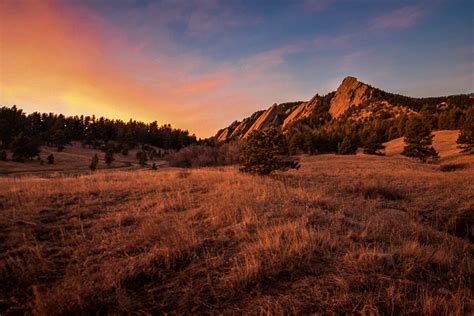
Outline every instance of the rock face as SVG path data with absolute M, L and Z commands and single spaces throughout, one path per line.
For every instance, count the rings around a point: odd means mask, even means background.
M 310 116 L 318 106 L 321 106 L 321 98 L 317 93 L 312 99 L 306 102 L 295 102 L 275 104 L 266 110 L 256 112 L 251 116 L 246 118 L 241 121 L 235 121 L 229 126 L 219 131 L 215 136 L 217 140 L 222 141 L 245 139 L 253 130 L 262 129 L 271 125 L 285 129 L 290 123 Z M 330 102 L 329 112 L 333 118 L 338 118 L 348 109 L 353 105 L 357 106 L 368 99 L 372 88 L 353 77 L 348 76 L 344 79 L 332 98 Z
M 300 102 L 296 102 L 277 104 L 272 105 L 269 109 L 256 112 L 251 116 L 240 121 L 236 121 L 226 128 L 219 130 L 215 137 L 218 141 L 223 141 L 246 138 L 252 132 L 258 129 L 262 129 L 272 125 L 279 127 L 286 126 L 291 120 L 298 119 L 311 114 L 310 107 L 308 106 L 308 102 Z M 293 117 L 292 118 L 288 120 L 289 117 Z
M 311 100 L 304 102 L 300 101 L 273 105 L 266 110 L 259 111 L 241 121 L 236 121 L 216 134 L 216 139 L 220 141 L 238 140 L 248 137 L 254 130 L 263 129 L 269 126 L 273 126 L 287 130 L 292 123 L 311 116 L 315 114 L 315 119 L 322 114 L 329 116 L 333 119 L 344 119 L 343 114 L 347 112 L 350 107 L 363 105 L 350 112 L 350 120 L 363 120 L 373 116 L 382 119 L 389 117 L 395 118 L 405 114 L 411 114 L 420 110 L 420 104 L 428 102 L 438 110 L 445 110 L 450 108 L 450 97 L 442 97 L 418 99 L 392 94 L 370 86 L 357 80 L 357 78 L 349 76 L 344 79 L 336 91 L 323 96 L 315 95 Z M 474 94 L 453 96 L 452 100 L 474 105 Z M 311 128 L 305 121 L 298 128 Z
M 367 85 L 358 81 L 355 77 L 351 77 L 349 76 L 344 79 L 339 87 L 330 103 L 330 107 L 329 111 L 333 118 L 337 118 L 353 105 L 357 106 L 368 99 L 370 94 L 370 87 Z

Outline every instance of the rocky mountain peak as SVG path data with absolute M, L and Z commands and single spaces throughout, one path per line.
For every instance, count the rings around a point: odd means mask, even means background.
M 356 78 L 351 76 L 347 76 L 342 82 L 338 89 L 337 89 L 333 99 L 331 100 L 329 113 L 335 118 L 337 118 L 341 115 L 350 107 L 354 105 L 356 106 L 368 99 L 369 93 L 368 93 L 370 88 L 369 86 L 361 82 Z

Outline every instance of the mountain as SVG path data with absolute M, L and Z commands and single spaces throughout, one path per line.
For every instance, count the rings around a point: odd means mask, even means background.
M 338 120 L 350 118 L 354 120 L 363 120 L 368 118 L 379 117 L 383 119 L 399 117 L 404 114 L 418 112 L 424 107 L 436 110 L 448 109 L 452 106 L 466 108 L 473 105 L 473 95 L 462 95 L 443 97 L 415 98 L 389 93 L 366 84 L 349 75 L 342 82 L 336 91 L 323 96 L 317 94 L 310 100 L 305 102 L 301 101 L 278 104 L 274 104 L 266 110 L 258 111 L 241 121 L 236 121 L 227 127 L 218 131 L 214 138 L 220 141 L 238 140 L 246 138 L 252 131 L 273 125 L 284 130 L 296 123 L 316 117 L 320 119 L 325 116 L 330 120 Z M 305 126 L 311 130 L 311 123 Z

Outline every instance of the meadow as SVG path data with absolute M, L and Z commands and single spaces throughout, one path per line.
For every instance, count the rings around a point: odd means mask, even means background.
M 93 312 L 116 314 L 259 314 L 360 313 L 368 315 L 387 314 L 443 314 L 460 315 L 473 313 L 474 250 L 473 243 L 474 160 L 472 155 L 443 156 L 439 164 L 423 164 L 393 154 L 382 157 L 361 155 L 353 156 L 322 155 L 302 158 L 300 170 L 263 177 L 241 174 L 236 167 L 191 169 L 164 168 L 157 171 L 145 170 L 99 172 L 74 176 L 69 175 L 44 178 L 33 176 L 0 178 L 0 280 L 0 314 L 34 313 L 39 315 L 74 314 Z

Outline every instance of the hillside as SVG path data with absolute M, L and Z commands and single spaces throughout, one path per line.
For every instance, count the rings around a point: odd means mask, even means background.
M 300 170 L 267 177 L 256 177 L 239 173 L 236 168 L 213 168 L 186 170 L 164 169 L 160 171 L 102 172 L 76 177 L 58 176 L 38 182 L 36 177 L 0 177 L 0 244 L 1 314 L 33 314 L 48 315 L 93 313 L 110 314 L 348 314 L 387 314 L 472 315 L 473 244 L 472 237 L 474 189 L 473 156 L 465 155 L 469 160 L 466 168 L 448 173 L 442 172 L 437 164 L 422 164 L 400 157 L 318 155 L 302 158 Z
M 240 121 L 236 121 L 229 126 L 218 131 L 215 137 L 218 141 L 224 141 L 244 139 L 254 130 L 262 129 L 271 125 L 286 130 L 290 127 L 300 124 L 303 129 L 313 129 L 321 123 L 328 122 L 354 120 L 362 121 L 370 119 L 388 120 L 400 118 L 403 114 L 411 114 L 419 112 L 424 109 L 441 116 L 452 115 L 449 111 L 455 109 L 465 109 L 474 105 L 474 99 L 472 94 L 459 95 L 443 97 L 415 98 L 389 93 L 359 81 L 354 77 L 349 76 L 344 79 L 336 91 L 324 96 L 317 94 L 310 100 L 306 102 L 295 102 L 275 104 L 266 110 L 256 112 L 251 116 Z
M 433 132 L 433 146 L 438 152 L 441 158 L 451 158 L 459 156 L 464 156 L 460 154 L 460 150 L 456 141 L 459 135 L 459 131 L 449 131 L 437 131 Z M 384 151 L 387 157 L 400 155 L 403 150 L 404 145 L 405 146 L 403 137 L 384 143 L 386 147 Z

